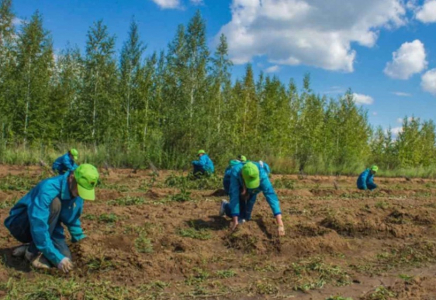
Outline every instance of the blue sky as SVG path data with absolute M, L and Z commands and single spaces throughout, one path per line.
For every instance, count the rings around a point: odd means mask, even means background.
M 398 119 L 409 116 L 436 120 L 436 40 L 434 36 L 436 29 L 436 0 L 321 0 L 119 0 L 65 0 L 61 1 L 45 0 L 13 0 L 14 10 L 19 19 L 28 19 L 38 9 L 43 15 L 45 27 L 51 32 L 55 49 L 59 51 L 69 44 L 85 47 L 87 29 L 96 21 L 102 18 L 112 34 L 116 35 L 118 52 L 126 38 L 130 22 L 133 16 L 138 23 L 142 40 L 148 45 L 147 52 L 165 50 L 168 43 L 174 36 L 178 25 L 187 23 L 198 9 L 206 20 L 209 45 L 213 49 L 217 35 L 224 32 L 229 40 L 231 56 L 235 63 L 233 70 L 233 78 L 243 76 L 246 62 L 252 62 L 257 75 L 261 71 L 276 75 L 285 83 L 293 77 L 300 87 L 304 73 L 310 73 L 314 91 L 334 97 L 351 88 L 356 95 L 356 100 L 368 110 L 371 124 L 400 129 Z

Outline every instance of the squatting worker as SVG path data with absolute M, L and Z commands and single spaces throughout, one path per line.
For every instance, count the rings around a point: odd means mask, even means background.
M 248 163 L 234 165 L 231 170 L 230 179 L 230 188 L 229 192 L 230 196 L 230 202 L 223 200 L 221 204 L 220 211 L 220 216 L 226 215 L 232 218 L 231 230 L 235 230 L 239 224 L 250 220 L 252 212 L 256 199 L 258 193 L 263 192 L 264 195 L 276 219 L 278 227 L 278 234 L 283 237 L 285 233 L 280 207 L 280 204 L 277 196 L 266 172 L 257 162 L 246 162 Z
M 360 174 L 357 181 L 357 185 L 358 189 L 363 190 L 373 190 L 377 188 L 377 186 L 374 182 L 374 175 L 378 172 L 378 168 L 375 164 Z
M 13 250 L 13 256 L 24 256 L 36 268 L 46 269 L 55 266 L 66 273 L 73 268 L 71 253 L 66 243 L 63 225 L 67 227 L 73 243 L 77 242 L 85 238 L 81 225 L 80 219 L 83 209 L 83 200 L 95 200 L 95 187 L 99 178 L 98 170 L 91 164 L 82 164 L 75 171 L 71 171 L 61 175 L 43 180 L 19 201 L 11 210 L 9 216 L 4 223 L 12 235 L 19 241 L 25 244 Z
M 52 166 L 52 170 L 60 175 L 61 175 L 68 171 L 72 171 L 76 169 L 78 167 L 76 163 L 75 162 L 78 158 L 78 151 L 75 149 L 70 149 L 67 153 L 61 156 L 56 159 Z
M 215 172 L 214 171 L 214 165 L 212 161 L 208 155 L 205 151 L 206 150 L 199 150 L 197 154 L 198 156 L 198 160 L 196 160 L 192 161 L 194 175 L 210 175 Z

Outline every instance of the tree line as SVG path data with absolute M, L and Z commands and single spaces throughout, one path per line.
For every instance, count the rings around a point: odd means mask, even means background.
M 212 50 L 207 45 L 205 21 L 198 11 L 186 25 L 180 25 L 166 50 L 146 55 L 146 45 L 140 38 L 138 24 L 133 20 L 119 56 L 116 55 L 115 39 L 103 21 L 97 21 L 88 29 L 85 51 L 75 47 L 67 47 L 55 55 L 50 34 L 44 27 L 42 15 L 37 11 L 17 29 L 11 0 L 0 0 L 0 149 L 19 147 L 30 148 L 45 145 L 59 150 L 65 143 L 86 145 L 96 150 L 103 146 L 111 153 L 122 153 L 125 157 L 136 155 L 164 167 L 180 167 L 188 162 L 199 148 L 206 149 L 219 165 L 225 165 L 229 158 L 241 153 L 254 158 L 269 159 L 275 167 L 285 166 L 289 171 L 338 172 L 361 168 L 373 162 L 386 169 L 433 166 L 436 162 L 435 126 L 432 120 L 404 119 L 402 132 L 394 139 L 391 129 L 386 132 L 381 128 L 374 128 L 369 124 L 366 110 L 355 104 L 351 90 L 335 99 L 320 95 L 311 89 L 310 76 L 306 75 L 300 89 L 293 80 L 283 83 L 277 77 L 263 74 L 255 76 L 251 65 L 247 64 L 244 76 L 231 80 L 232 63 L 229 57 L 226 37 L 222 35 L 216 48 Z

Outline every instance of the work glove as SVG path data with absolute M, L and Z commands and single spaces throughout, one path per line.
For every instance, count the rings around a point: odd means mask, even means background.
M 58 265 L 57 268 L 65 273 L 67 273 L 73 269 L 73 265 L 70 259 L 66 257 L 64 257 Z
M 281 226 L 278 226 L 278 235 L 281 236 L 285 236 L 285 230 L 283 225 L 279 225 Z

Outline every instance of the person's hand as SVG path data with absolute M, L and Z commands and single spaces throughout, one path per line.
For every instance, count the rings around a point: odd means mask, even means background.
M 66 257 L 64 257 L 58 265 L 57 268 L 65 273 L 67 273 L 73 269 L 73 265 L 70 259 Z
M 278 228 L 278 235 L 281 236 L 285 236 L 285 230 L 283 225 L 279 225 Z
M 230 224 L 230 230 L 231 232 L 235 231 L 238 225 L 238 217 L 236 216 L 237 217 L 233 217 L 233 219 Z

